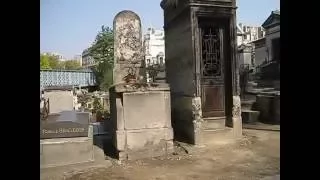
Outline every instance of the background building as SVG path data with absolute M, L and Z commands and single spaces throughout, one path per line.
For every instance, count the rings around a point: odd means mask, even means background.
M 276 10 L 278 11 L 272 11 L 270 16 L 266 19 L 262 26 L 265 30 L 265 35 L 264 37 L 257 40 L 251 42 L 251 43 L 254 47 L 255 59 L 255 64 L 258 65 L 267 64 L 273 62 L 280 64 L 280 11 Z
M 62 55 L 58 53 L 54 52 L 45 52 L 41 54 L 45 55 L 58 57 L 56 58 L 60 61 L 66 61 L 66 58 Z
M 274 61 L 280 63 L 280 11 L 278 10 L 274 11 L 272 11 L 271 15 L 270 15 L 262 25 L 262 26 L 266 31 L 265 41 L 267 53 L 267 57 L 268 61 Z
M 82 66 L 82 55 L 75 55 L 73 59 L 73 60 L 77 60 L 75 61 L 79 62 L 80 66 Z
M 242 45 L 243 44 L 247 44 L 251 42 L 264 37 L 265 35 L 265 30 L 260 26 L 251 26 L 245 25 L 241 23 L 240 22 L 237 26 L 237 36 L 238 34 L 237 40 L 238 46 Z
M 164 35 L 164 31 L 162 30 L 157 30 L 153 28 L 148 28 L 148 29 L 145 35 L 144 34 L 144 39 L 145 57 L 146 65 L 159 64 L 164 64 L 165 62 L 165 48 Z
M 89 68 L 95 65 L 95 61 L 94 61 L 93 57 L 90 56 L 89 51 L 88 49 L 85 49 L 82 54 L 82 67 L 85 68 Z
M 261 63 L 259 58 L 258 62 L 255 61 L 255 44 L 256 40 L 259 44 L 257 44 L 257 48 L 258 47 L 260 51 L 264 51 L 264 49 L 260 47 L 263 42 L 259 41 L 264 38 L 266 33 L 265 32 L 264 28 L 260 26 L 250 26 L 239 23 L 237 26 L 237 35 L 238 53 L 238 57 L 240 68 L 249 66 L 251 68 Z M 260 56 L 260 54 L 257 55 Z

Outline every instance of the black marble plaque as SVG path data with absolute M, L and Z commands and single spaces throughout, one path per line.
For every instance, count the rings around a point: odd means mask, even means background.
M 70 111 L 67 111 L 56 114 L 50 114 L 47 120 L 43 121 L 41 121 L 40 126 L 40 139 L 60 138 L 79 137 L 86 137 L 88 136 L 89 116 L 90 118 L 89 113 Z

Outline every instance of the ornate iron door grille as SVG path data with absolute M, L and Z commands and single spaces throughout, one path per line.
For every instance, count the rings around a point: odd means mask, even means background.
M 202 105 L 203 117 L 216 117 L 225 118 L 225 107 L 224 103 L 225 99 L 224 82 L 224 47 L 223 49 L 224 41 L 224 26 L 217 23 L 213 23 L 209 21 L 200 23 L 200 55 L 201 59 L 200 63 L 201 77 L 201 89 Z
M 201 67 L 202 79 L 207 79 L 222 80 L 223 78 L 223 73 L 222 71 L 223 67 L 222 52 L 222 31 L 223 30 L 218 27 L 209 27 L 205 28 L 202 28 L 201 33 L 202 37 L 202 50 L 201 54 L 202 56 Z

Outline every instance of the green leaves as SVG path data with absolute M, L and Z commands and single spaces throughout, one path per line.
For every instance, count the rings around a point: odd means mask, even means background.
M 48 55 L 40 54 L 40 69 L 62 69 L 61 64 L 56 56 Z
M 81 68 L 80 63 L 76 60 L 69 60 L 64 62 L 65 69 L 70 70 L 76 70 Z
M 49 62 L 49 58 L 46 56 L 40 55 L 40 69 L 51 69 Z
M 89 49 L 89 53 L 93 58 L 97 65 L 93 68 L 93 72 L 94 71 L 101 89 L 106 90 L 112 85 L 112 74 L 114 59 L 114 41 L 113 30 L 110 28 L 105 26 L 101 26 L 101 31 L 99 31 L 93 44 Z
M 40 54 L 40 69 L 61 69 L 76 70 L 81 68 L 80 64 L 79 62 L 75 60 L 71 60 L 63 62 L 58 60 L 59 59 L 55 56 L 51 55 Z

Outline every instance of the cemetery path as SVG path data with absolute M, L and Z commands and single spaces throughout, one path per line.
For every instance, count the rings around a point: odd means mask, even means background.
M 197 179 L 201 180 L 224 179 L 234 179 L 238 180 L 253 179 L 280 179 L 280 133 L 275 131 L 244 130 L 244 137 L 240 142 L 223 145 L 209 145 L 191 154 L 182 153 L 182 150 L 176 155 L 172 155 L 165 157 L 128 162 L 125 164 L 115 164 L 108 168 L 100 167 L 90 169 L 64 177 L 68 180 L 132 180 L 186 180 Z

